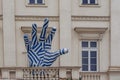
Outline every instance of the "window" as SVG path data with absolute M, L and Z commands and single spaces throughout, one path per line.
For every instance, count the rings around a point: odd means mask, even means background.
M 98 0 L 82 0 L 82 5 L 97 5 L 98 4 Z
M 26 0 L 26 7 L 48 7 L 48 0 Z
M 92 40 L 88 41 L 83 40 L 81 44 L 82 49 L 81 54 L 82 52 L 82 71 L 97 71 L 97 58 L 98 50 L 97 45 L 98 47 L 97 41 L 90 41 Z
M 44 4 L 44 0 L 29 0 L 29 4 Z

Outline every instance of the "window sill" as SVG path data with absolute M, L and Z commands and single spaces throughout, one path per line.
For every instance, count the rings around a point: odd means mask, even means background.
M 81 71 L 79 72 L 88 73 L 96 73 L 100 71 Z
M 100 7 L 100 5 L 98 4 L 81 4 L 78 6 L 83 7 Z
M 26 4 L 26 7 L 47 7 L 47 5 L 45 4 Z

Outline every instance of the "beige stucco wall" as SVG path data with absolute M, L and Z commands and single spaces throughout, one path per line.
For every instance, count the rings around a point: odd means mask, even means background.
M 109 57 L 110 53 L 110 50 L 109 52 L 110 47 L 110 43 L 109 40 L 110 42 L 109 35 L 110 37 L 109 27 L 108 29 L 103 36 L 103 39 L 100 41 L 99 46 L 99 71 L 104 72 L 106 72 L 107 71 L 110 64 L 110 55 Z
M 0 0 L 0 16 L 2 13 L 2 0 Z
M 120 1 L 116 0 L 113 1 L 113 0 L 110 2 L 112 3 L 111 8 L 111 60 L 112 58 L 111 62 L 111 66 L 120 66 L 120 64 L 117 63 L 120 58 L 119 50 L 120 48 L 120 42 L 119 44 L 120 38 L 120 34 L 119 36 L 120 32 L 120 7 L 119 3 Z
M 2 25 L 2 0 L 0 0 L 0 67 L 4 66 L 3 65 L 3 31 L 2 28 L 3 30 Z
M 25 15 L 29 16 L 27 15 L 38 16 L 58 16 L 58 9 L 59 11 L 58 6 L 58 0 L 46 0 L 47 3 L 46 6 L 31 6 L 27 5 L 27 4 L 26 0 L 16 0 L 15 3 L 15 14 L 18 15 Z
M 97 0 L 99 1 L 99 5 L 93 6 L 87 5 L 89 6 L 81 6 L 80 4 L 80 0 L 72 0 L 72 15 L 75 16 L 109 16 L 109 1 L 111 0 Z
M 72 24 L 72 28 L 79 27 L 91 27 L 100 28 L 109 27 L 109 22 L 107 21 L 87 21 L 87 18 L 86 21 L 73 21 Z
M 110 68 L 110 72 L 111 70 L 110 75 L 110 80 L 119 80 L 120 78 L 119 74 L 120 76 L 120 62 L 119 64 L 120 59 L 120 55 L 119 51 L 120 47 L 120 34 L 119 36 L 120 32 L 120 4 L 119 6 L 120 1 L 118 0 L 111 0 L 111 13 L 110 11 L 111 15 L 111 22 L 110 20 L 111 24 L 111 34 L 110 39 L 111 37 L 111 43 L 110 41 L 111 45 L 110 53 L 111 51 L 110 56 L 110 66 L 113 68 Z M 114 68 L 114 70 L 111 69 Z
M 70 36 L 72 36 L 71 40 L 72 38 L 72 42 L 71 45 L 72 43 L 71 49 L 72 47 L 72 53 L 71 51 L 72 56 L 72 60 L 71 61 L 72 65 L 79 66 L 81 65 L 80 56 L 81 56 L 80 53 L 80 49 L 79 51 L 80 47 L 79 34 L 75 32 L 73 28 L 72 29 L 72 35 Z M 73 25 L 72 24 L 72 26 L 73 26 Z
M 0 20 L 0 67 L 4 66 L 3 65 L 3 35 L 2 24 L 2 20 Z

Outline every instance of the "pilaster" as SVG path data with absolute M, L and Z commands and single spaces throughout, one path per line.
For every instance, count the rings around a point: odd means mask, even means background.
M 120 61 L 120 55 L 119 51 L 120 47 L 120 7 L 119 3 L 120 1 L 116 0 L 111 0 L 111 65 L 109 66 L 120 66 L 120 64 L 117 62 Z
M 4 67 L 11 67 L 16 66 L 16 50 L 15 41 L 16 43 L 15 36 L 15 17 L 14 14 L 15 16 L 14 2 L 16 1 L 12 0 L 4 0 L 2 1 L 3 3 L 3 36 L 4 44 L 3 42 L 4 50 Z
M 65 47 L 69 49 L 69 53 L 61 56 L 60 59 L 60 66 L 71 66 L 71 59 L 72 61 L 71 57 L 71 53 L 72 55 L 71 50 L 71 0 L 59 0 L 59 16 L 60 30 L 60 48 L 64 48 Z
M 120 67 L 120 62 L 119 64 L 120 59 L 120 55 L 119 51 L 120 47 L 120 4 L 119 6 L 120 1 L 118 0 L 111 0 L 111 51 L 110 58 L 111 62 L 110 60 L 109 76 L 110 79 L 108 80 L 119 80 L 120 78 L 119 74 L 120 76 L 120 69 L 119 71 Z

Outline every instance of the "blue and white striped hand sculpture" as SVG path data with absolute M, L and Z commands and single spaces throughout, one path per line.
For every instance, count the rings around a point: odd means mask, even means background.
M 68 49 L 64 48 L 59 50 L 55 52 L 50 52 L 52 42 L 54 35 L 56 31 L 56 29 L 54 26 L 46 39 L 46 30 L 48 26 L 49 21 L 50 20 L 46 19 L 44 20 L 44 24 L 42 28 L 42 32 L 41 32 L 39 40 L 37 38 L 37 25 L 35 24 L 32 25 L 32 30 L 31 37 L 32 35 L 32 40 L 30 41 L 27 34 L 24 35 L 25 46 L 26 46 L 29 63 L 29 66 L 32 67 L 38 67 L 51 66 L 56 59 L 61 55 L 67 53 L 68 53 Z

